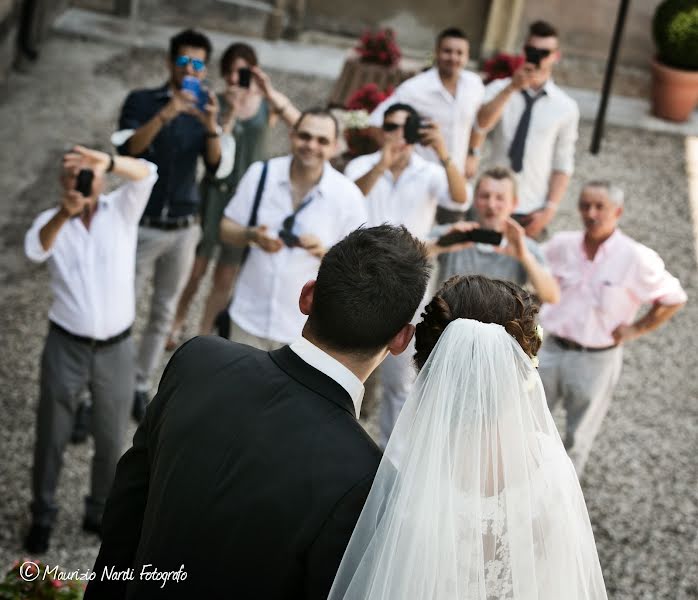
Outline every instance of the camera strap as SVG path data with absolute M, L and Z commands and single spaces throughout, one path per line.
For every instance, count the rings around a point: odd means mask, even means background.
M 268 161 L 263 162 L 262 170 L 256 191 L 253 205 L 248 222 L 248 227 L 253 227 L 257 225 L 258 212 L 266 181 L 268 169 Z M 250 248 L 248 244 L 243 250 L 240 263 L 240 267 L 241 269 L 249 254 Z

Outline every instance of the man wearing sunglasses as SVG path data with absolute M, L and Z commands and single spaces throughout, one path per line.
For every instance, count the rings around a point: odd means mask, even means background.
M 566 191 L 574 166 L 574 153 L 578 132 L 579 111 L 575 101 L 554 84 L 552 77 L 553 69 L 560 58 L 558 34 L 554 27 L 542 20 L 531 24 L 524 48 L 525 62 L 510 78 L 495 80 L 486 87 L 485 100 L 477 115 L 477 125 L 482 132 L 492 130 L 491 165 L 509 165 L 517 175 L 519 194 L 518 214 L 514 216 L 525 228 L 526 234 L 532 237 L 540 237 L 547 225 L 551 222 Z
M 367 221 L 365 200 L 355 184 L 328 164 L 337 149 L 338 125 L 332 114 L 323 110 L 313 109 L 304 112 L 290 133 L 291 155 L 252 164 L 240 181 L 235 194 L 225 210 L 220 232 L 221 240 L 234 246 L 250 248 L 238 279 L 230 308 L 231 340 L 269 351 L 296 341 L 301 335 L 305 319 L 298 306 L 297 298 L 304 284 L 315 277 L 322 258 L 329 248 Z M 255 201 L 259 193 L 259 200 L 256 225 L 248 225 Z
M 211 44 L 206 36 L 194 30 L 185 30 L 171 38 L 168 63 L 169 79 L 165 84 L 155 89 L 137 90 L 129 94 L 122 109 L 118 131 L 112 138 L 120 153 L 145 158 L 157 165 L 160 177 L 153 190 L 140 222 L 138 242 L 136 288 L 141 292 L 146 277 L 152 275 L 154 286 L 149 315 L 140 344 L 133 417 L 140 422 L 145 411 L 152 374 L 159 365 L 181 290 L 191 269 L 196 245 L 199 239 L 198 214 L 199 195 L 196 183 L 196 169 L 199 156 L 203 159 L 206 169 L 212 176 L 226 176 L 232 166 L 232 138 L 226 141 L 224 153 L 217 119 L 219 110 L 216 97 L 202 85 L 207 72 L 206 65 L 211 53 Z

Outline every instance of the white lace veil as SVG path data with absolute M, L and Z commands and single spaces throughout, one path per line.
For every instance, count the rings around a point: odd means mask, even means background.
M 328 600 L 606 600 L 605 588 L 585 503 L 573 466 L 567 456 L 546 403 L 541 381 L 531 360 L 502 326 L 459 318 L 448 325 L 417 378 L 413 391 L 401 412 L 365 506 L 342 561 Z

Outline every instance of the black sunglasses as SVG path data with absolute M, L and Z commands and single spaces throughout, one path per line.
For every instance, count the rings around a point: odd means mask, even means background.
M 382 126 L 383 131 L 388 132 L 392 132 L 404 127 L 404 125 L 395 123 L 388 122 L 384 122 Z

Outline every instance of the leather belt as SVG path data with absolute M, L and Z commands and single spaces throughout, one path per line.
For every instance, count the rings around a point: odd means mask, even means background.
M 551 339 L 559 346 L 563 349 L 586 352 L 597 352 L 609 350 L 617 347 L 614 345 L 603 347 L 587 347 L 568 339 L 557 336 L 552 334 L 548 334 Z
M 188 215 L 186 216 L 163 220 L 147 216 L 142 217 L 139 224 L 142 226 L 165 230 L 174 230 L 187 228 L 199 221 L 197 215 Z
M 115 344 L 129 337 L 131 333 L 131 327 L 116 335 L 106 339 L 100 340 L 84 336 L 80 336 L 72 333 L 54 322 L 50 320 L 50 327 L 55 330 L 77 342 L 89 345 L 93 348 L 101 348 Z

